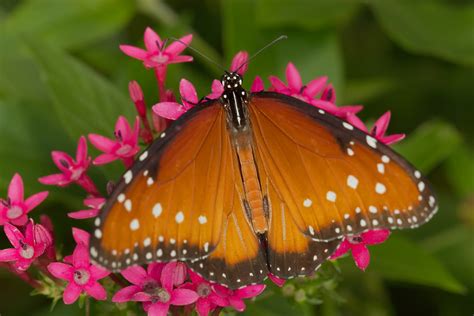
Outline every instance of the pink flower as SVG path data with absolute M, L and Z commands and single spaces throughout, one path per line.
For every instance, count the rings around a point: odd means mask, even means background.
M 337 107 L 334 103 L 335 95 L 331 85 L 326 90 L 327 77 L 320 77 L 310 81 L 307 85 L 303 85 L 301 77 L 295 66 L 291 63 L 288 63 L 286 70 L 286 78 L 289 85 L 285 85 L 279 78 L 270 75 L 269 79 L 272 85 L 271 90 L 294 97 L 311 104 L 328 112 L 329 113 L 342 118 L 345 118 L 348 113 L 356 113 L 362 110 L 362 106 L 347 106 Z M 316 99 L 317 94 L 321 94 L 322 98 L 320 99 Z
M 248 63 L 247 63 L 249 55 L 248 52 L 244 51 L 239 51 L 234 57 L 232 61 L 230 69 L 232 72 L 236 72 L 240 75 L 243 75 L 248 69 Z
M 71 258 L 67 262 L 69 263 L 54 262 L 49 264 L 48 269 L 51 274 L 57 278 L 64 280 L 68 282 L 63 294 L 63 300 L 65 304 L 72 304 L 77 300 L 81 293 L 85 292 L 86 293 L 97 300 L 105 300 L 107 296 L 105 289 L 97 281 L 109 275 L 108 271 L 100 267 L 91 264 L 90 261 L 88 246 L 83 242 L 85 237 L 81 232 L 79 240 Z
M 365 270 L 369 264 L 370 259 L 370 255 L 366 245 L 373 245 L 382 243 L 387 240 L 390 234 L 390 230 L 384 229 L 380 229 L 378 230 L 371 230 L 363 233 L 359 235 L 352 236 L 348 236 L 343 240 L 334 253 L 331 257 L 331 259 L 335 259 L 340 257 L 346 253 L 350 250 L 352 253 L 353 258 L 358 268 L 362 270 Z
M 189 276 L 192 282 L 182 287 L 195 291 L 199 297 L 196 303 L 196 310 L 199 316 L 206 316 L 217 307 L 225 307 L 229 305 L 229 301 L 217 294 L 215 290 L 213 285 L 201 277 L 197 274 L 190 270 L 189 271 Z
M 182 102 L 182 104 L 175 102 L 161 102 L 153 106 L 154 113 L 161 117 L 172 120 L 175 120 L 188 110 L 190 109 L 199 102 L 196 90 L 191 82 L 185 79 L 181 79 L 179 88 Z
M 148 144 L 153 141 L 153 137 L 149 123 L 147 115 L 147 111 L 146 106 L 144 99 L 143 92 L 139 84 L 135 81 L 131 81 L 129 84 L 129 93 L 131 98 L 135 105 L 136 110 L 139 115 L 141 122 L 143 126 L 140 129 L 140 135 L 143 140 Z
M 54 162 L 58 168 L 62 173 L 42 177 L 38 180 L 43 184 L 48 185 L 56 185 L 62 187 L 64 187 L 74 182 L 82 187 L 91 194 L 95 195 L 99 194 L 94 184 L 89 176 L 87 176 L 86 172 L 90 165 L 91 158 L 87 154 L 87 142 L 85 137 L 81 136 L 78 143 L 76 155 L 76 160 L 64 152 L 58 151 L 52 151 L 52 157 Z
M 234 290 L 229 289 L 219 285 L 214 285 L 215 289 L 220 296 L 225 298 L 229 301 L 229 306 L 231 306 L 238 311 L 241 312 L 245 310 L 246 306 L 243 300 L 244 299 L 252 298 L 257 296 L 261 294 L 265 289 L 265 285 L 261 284 L 255 285 L 250 285 L 240 289 Z
M 139 128 L 139 118 L 137 117 L 134 124 L 133 130 L 125 117 L 120 116 L 116 122 L 114 136 L 115 134 L 115 140 L 96 134 L 89 134 L 89 140 L 95 147 L 104 153 L 95 158 L 93 162 L 96 165 L 101 165 L 109 163 L 118 159 L 121 159 L 127 168 L 133 164 L 134 156 L 139 152 L 140 148 L 138 144 Z
M 137 47 L 126 45 L 120 45 L 120 49 L 126 54 L 132 57 L 142 61 L 146 68 L 156 68 L 160 78 L 164 79 L 166 72 L 166 68 L 168 64 L 187 62 L 191 62 L 194 58 L 191 56 L 180 55 L 185 48 L 189 45 L 192 40 L 192 35 L 189 34 L 181 38 L 180 41 L 175 41 L 165 48 L 166 42 L 162 41 L 158 34 L 148 27 L 144 34 L 144 41 L 146 50 Z
M 89 197 L 84 200 L 84 205 L 88 207 L 89 207 L 89 209 L 76 211 L 68 213 L 68 217 L 76 219 L 85 219 L 92 218 L 96 217 L 99 213 L 100 210 L 106 201 L 105 198 L 95 197 Z
M 25 200 L 24 197 L 24 187 L 22 178 L 19 174 L 15 174 L 10 182 L 8 190 L 8 196 L 6 200 L 0 199 L 0 225 L 4 225 L 6 223 L 10 223 L 14 225 L 25 225 L 28 220 L 27 214 L 45 200 L 48 195 L 47 190 L 33 195 Z
M 176 262 L 171 262 L 166 264 L 149 264 L 146 272 L 142 267 L 135 266 L 122 271 L 122 275 L 134 285 L 123 288 L 115 294 L 112 300 L 114 302 L 139 301 L 144 303 L 144 308 L 148 313 L 148 315 L 166 315 L 171 305 L 179 306 L 193 304 L 198 298 L 198 294 L 191 290 L 184 288 L 175 288 L 177 282 L 184 281 L 183 271 L 182 267 Z
M 7 237 L 14 248 L 11 248 L 0 250 L 0 262 L 15 262 L 14 267 L 21 271 L 27 270 L 32 263 L 34 261 L 43 254 L 46 248 L 51 245 L 52 239 L 44 228 L 40 225 L 41 227 L 36 228 L 32 220 L 26 225 L 24 235 L 18 228 L 6 222 L 4 226 L 4 231 Z
M 49 234 L 51 238 L 51 244 L 50 246 L 46 248 L 45 252 L 48 259 L 52 260 L 56 259 L 56 251 L 54 243 L 54 237 L 55 239 L 54 232 L 54 228 L 51 220 L 49 216 L 45 215 L 40 215 L 40 220 L 41 226 L 45 228 Z
M 271 281 L 279 287 L 281 287 L 285 284 L 286 280 L 278 277 L 271 273 L 269 273 L 268 276 Z
M 399 134 L 385 135 L 386 131 L 387 131 L 391 116 L 391 112 L 388 111 L 382 115 L 374 124 L 370 132 L 371 135 L 373 136 L 379 141 L 387 145 L 391 145 L 404 139 L 406 134 Z M 368 130 L 364 123 L 354 114 L 348 114 L 347 117 L 347 121 L 356 127 L 368 133 Z
M 250 91 L 254 93 L 256 92 L 260 92 L 265 90 L 264 83 L 261 77 L 260 76 L 256 76 L 251 86 Z

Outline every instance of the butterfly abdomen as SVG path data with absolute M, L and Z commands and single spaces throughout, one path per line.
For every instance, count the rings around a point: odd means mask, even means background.
M 251 219 L 253 227 L 255 232 L 263 234 L 268 230 L 268 223 L 265 215 L 261 188 L 258 176 L 254 158 L 251 146 L 246 146 L 244 147 L 237 147 L 237 153 L 239 160 L 242 178 L 244 186 L 246 200 L 250 209 Z

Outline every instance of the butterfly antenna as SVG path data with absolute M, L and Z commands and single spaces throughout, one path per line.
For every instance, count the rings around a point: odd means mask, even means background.
M 189 49 L 196 53 L 218 67 L 225 72 L 227 71 L 224 67 L 204 54 L 202 53 L 198 50 L 187 44 L 179 39 L 172 37 L 170 37 L 171 40 L 176 41 L 184 45 Z
M 234 72 L 238 72 L 242 67 L 248 64 L 250 64 L 248 63 L 262 52 L 275 44 L 280 41 L 288 38 L 288 36 L 284 35 L 282 35 L 277 38 L 273 40 L 260 49 L 256 52 L 249 58 L 248 58 L 246 62 L 239 66 Z

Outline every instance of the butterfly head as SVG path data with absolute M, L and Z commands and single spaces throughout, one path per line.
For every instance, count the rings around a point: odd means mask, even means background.
M 225 91 L 237 90 L 242 87 L 242 82 L 243 82 L 242 78 L 238 73 L 234 72 L 227 72 L 222 76 L 221 80 L 221 84 L 223 85 Z

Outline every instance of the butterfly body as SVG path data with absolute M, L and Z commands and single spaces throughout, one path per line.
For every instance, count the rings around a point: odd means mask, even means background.
M 354 236 L 370 229 L 415 227 L 429 220 L 437 209 L 437 202 L 428 183 L 415 168 L 388 147 L 378 142 L 371 136 L 347 123 L 313 106 L 294 98 L 271 92 L 248 94 L 242 87 L 242 78 L 236 73 L 226 73 L 222 79 L 224 93 L 220 99 L 197 105 L 177 120 L 140 155 L 135 165 L 125 173 L 106 203 L 100 216 L 95 221 L 96 226 L 91 243 L 91 257 L 114 272 L 131 265 L 157 261 L 183 260 L 194 270 L 210 280 L 235 288 L 262 281 L 268 273 L 284 278 L 310 274 L 331 255 L 344 236 Z

